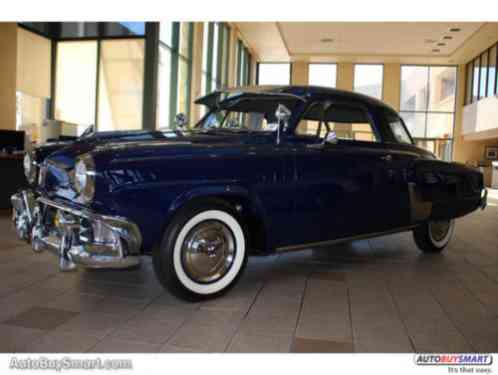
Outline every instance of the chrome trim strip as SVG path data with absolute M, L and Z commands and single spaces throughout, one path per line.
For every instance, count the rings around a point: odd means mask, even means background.
M 392 230 L 380 232 L 371 233 L 348 237 L 325 241 L 305 243 L 305 244 L 294 245 L 279 247 L 276 250 L 277 253 L 295 251 L 313 247 L 319 247 L 328 246 L 351 241 L 372 238 L 411 230 L 417 227 L 419 225 L 409 225 L 411 226 L 402 227 Z

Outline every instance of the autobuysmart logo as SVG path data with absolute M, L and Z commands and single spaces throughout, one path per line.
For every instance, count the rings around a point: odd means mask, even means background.
M 471 365 L 476 366 L 491 365 L 493 362 L 493 356 L 490 354 L 415 354 L 415 363 L 418 365 L 444 365 L 448 366 L 457 365 Z

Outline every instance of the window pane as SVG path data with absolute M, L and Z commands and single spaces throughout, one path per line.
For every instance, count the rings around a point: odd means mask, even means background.
M 383 71 L 383 65 L 364 65 L 358 64 L 355 65 L 354 78 L 354 91 L 379 99 L 382 99 Z
M 406 126 L 410 133 L 412 137 L 417 138 L 421 138 L 425 137 L 425 133 L 426 115 L 425 113 L 419 113 L 401 112 L 400 114 L 404 121 Z
M 99 77 L 98 130 L 119 130 L 138 129 L 142 128 L 143 75 L 144 71 L 144 41 L 140 39 L 133 40 L 110 40 L 101 42 L 100 71 Z
M 457 74 L 457 67 L 430 67 L 429 90 L 429 111 L 434 111 L 453 112 L 455 107 L 456 78 Z
M 478 100 L 479 84 L 479 76 L 480 68 L 479 57 L 474 60 L 473 70 L 474 68 L 473 77 L 473 88 L 472 101 L 474 102 Z
M 400 107 L 402 111 L 427 111 L 428 95 L 428 85 L 429 69 L 428 67 L 408 66 L 402 66 L 401 71 L 401 100 Z
M 260 63 L 258 66 L 258 85 L 290 85 L 290 63 Z
M 495 86 L 497 71 L 496 67 L 497 57 L 497 46 L 495 45 L 490 51 L 489 60 L 488 77 L 488 81 L 487 96 L 492 96 L 496 93 L 495 90 Z
M 156 128 L 169 128 L 170 124 L 170 93 L 171 71 L 171 50 L 164 46 L 160 46 L 159 49 L 158 81 L 157 105 L 156 124 Z
M 472 97 L 472 82 L 473 78 L 472 76 L 473 68 L 472 63 L 468 63 L 466 67 L 466 93 L 465 104 L 467 104 L 471 103 Z
M 336 87 L 336 64 L 309 64 L 309 84 L 312 85 L 330 87 Z
M 398 121 L 390 122 L 389 124 L 394 136 L 398 142 L 403 143 L 410 144 L 412 143 L 410 137 L 406 131 L 401 121 L 399 119 Z
M 453 138 L 453 114 L 435 113 L 428 113 L 427 122 L 427 138 Z
M 57 46 L 57 73 L 55 111 L 55 118 L 62 121 L 86 126 L 95 123 L 96 78 L 97 68 L 97 42 L 93 41 L 86 41 L 84 42 L 59 42 Z
M 483 98 L 486 97 L 487 93 L 487 87 L 486 89 L 487 81 L 487 74 L 488 54 L 486 50 L 481 56 L 481 60 L 480 79 L 479 98 Z
M 449 161 L 451 160 L 452 148 L 452 140 L 429 140 L 417 139 L 415 141 L 417 146 L 425 149 L 435 154 L 439 159 Z
M 172 45 L 173 24 L 173 22 L 160 22 L 159 40 L 167 45 L 171 47 Z

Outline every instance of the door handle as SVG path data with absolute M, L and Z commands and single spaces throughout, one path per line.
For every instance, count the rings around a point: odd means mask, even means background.
M 392 155 L 388 154 L 387 155 L 381 156 L 380 159 L 387 162 L 391 162 L 393 160 Z

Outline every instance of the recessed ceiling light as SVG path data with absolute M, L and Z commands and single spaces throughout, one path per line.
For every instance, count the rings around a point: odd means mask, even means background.
M 434 53 L 436 53 L 440 52 L 440 49 L 432 49 L 433 54 Z
M 445 46 L 446 44 L 441 42 L 436 44 L 438 45 L 436 46 Z
M 320 39 L 320 42 L 323 43 L 330 43 L 334 42 L 334 39 L 332 38 L 324 38 Z
M 433 39 L 426 39 L 425 38 L 424 43 L 429 44 L 435 43 L 437 41 Z
M 461 30 L 461 28 L 455 27 L 454 28 L 450 28 L 449 31 L 452 32 L 460 32 Z
M 443 37 L 444 40 L 449 40 L 453 39 L 453 37 L 449 35 L 446 35 L 444 36 Z

